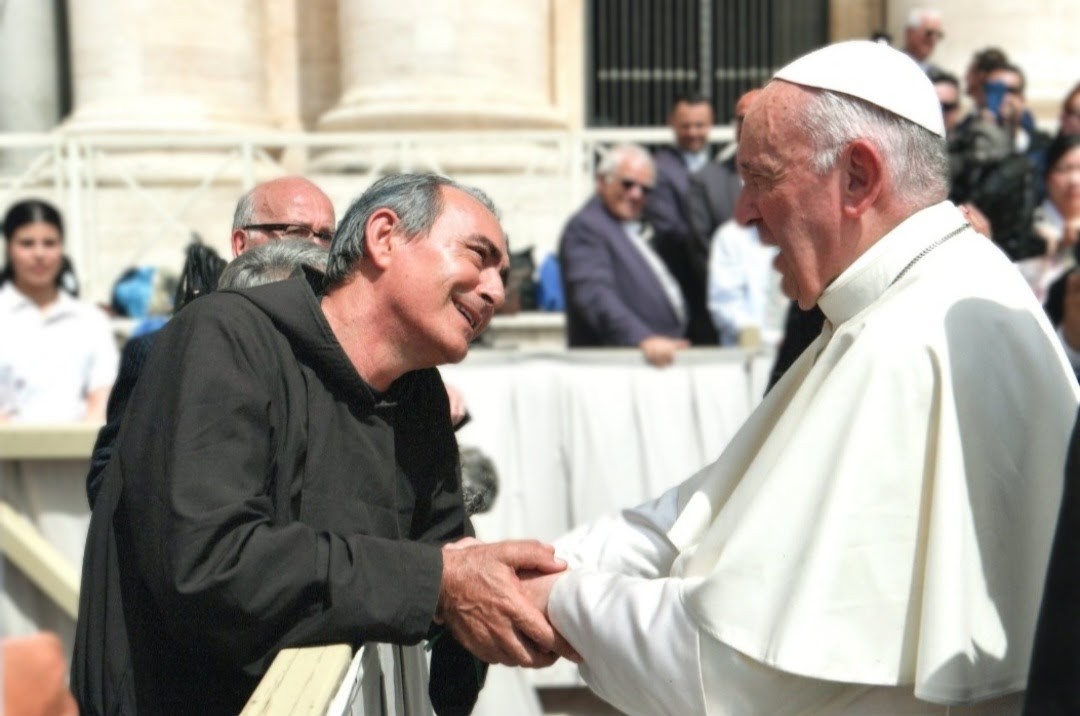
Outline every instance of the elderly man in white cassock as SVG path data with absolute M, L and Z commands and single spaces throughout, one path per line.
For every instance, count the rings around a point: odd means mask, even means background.
M 947 194 L 943 120 L 934 88 L 910 57 L 880 44 L 856 41 L 819 49 L 781 69 L 748 111 L 738 149 L 738 167 L 745 184 L 737 209 L 739 220 L 756 226 L 764 242 L 777 244 L 784 289 L 805 309 L 818 304 L 827 318 L 823 331 L 772 390 L 716 462 L 654 501 L 576 530 L 557 544 L 574 568 L 530 584 L 553 624 L 583 656 L 582 676 L 597 694 L 629 714 L 994 714 L 1019 712 L 1049 549 L 1061 494 L 1066 448 L 1080 391 L 1048 321 L 1018 272 L 991 242 L 974 232 Z

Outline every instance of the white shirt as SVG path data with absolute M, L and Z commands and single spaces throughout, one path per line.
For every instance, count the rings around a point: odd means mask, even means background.
M 681 151 L 680 153 L 689 172 L 694 174 L 701 169 L 709 160 L 709 153 L 707 148 L 697 152 L 689 152 Z
M 12 422 L 62 422 L 82 420 L 85 416 L 87 395 L 92 391 L 113 385 L 118 367 L 118 351 L 108 319 L 103 312 L 91 305 L 78 301 L 61 290 L 56 301 L 43 312 L 30 299 L 19 292 L 10 281 L 0 289 L 0 412 L 7 412 Z
M 721 345 L 736 345 L 742 330 L 753 325 L 761 329 L 763 341 L 770 344 L 778 343 L 782 333 L 784 316 L 788 303 L 779 290 L 779 272 L 774 269 L 772 263 L 777 253 L 777 247 L 762 245 L 755 226 L 743 227 L 732 219 L 721 225 L 711 239 L 707 284 L 707 304 L 713 323 L 720 335 Z
M 1080 390 L 1043 312 L 1003 253 L 969 229 L 935 247 L 937 241 L 965 223 L 957 208 L 945 201 L 913 215 L 874 245 L 827 288 L 819 303 L 828 320 L 821 335 L 782 378 L 716 461 L 656 502 L 565 537 L 557 546 L 578 568 L 557 580 L 548 605 L 552 621 L 586 660 L 581 675 L 599 694 L 630 714 L 1018 713 L 1061 488 L 1066 449 Z

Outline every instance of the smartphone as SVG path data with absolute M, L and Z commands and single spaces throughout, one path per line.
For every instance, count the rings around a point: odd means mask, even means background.
M 984 92 L 986 99 L 986 106 L 996 117 L 1000 118 L 1000 111 L 1004 98 L 1008 91 L 1007 85 L 1002 82 L 996 81 L 988 81 L 984 83 Z

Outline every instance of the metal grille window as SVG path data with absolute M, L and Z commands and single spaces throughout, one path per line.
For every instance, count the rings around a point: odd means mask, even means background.
M 729 123 L 734 103 L 744 91 L 764 83 L 776 69 L 802 54 L 825 44 L 828 36 L 828 0 L 591 0 L 588 7 L 589 33 L 587 55 L 589 59 L 588 104 L 589 125 L 596 127 L 663 126 L 671 104 L 679 94 L 697 93 L 711 99 L 718 123 Z

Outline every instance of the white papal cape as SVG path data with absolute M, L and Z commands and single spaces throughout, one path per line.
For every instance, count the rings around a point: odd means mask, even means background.
M 989 701 L 949 713 L 1011 713 L 1025 684 L 1034 628 L 1061 492 L 1065 455 L 1080 391 L 1045 315 L 1016 269 L 991 242 L 968 229 L 958 209 L 946 202 L 917 212 L 873 246 L 829 286 L 818 301 L 827 318 L 823 332 L 767 396 L 716 462 L 656 501 L 574 532 L 557 545 L 576 567 L 556 582 L 549 603 L 550 618 L 584 657 L 583 677 L 599 694 L 630 714 L 947 713 L 946 705 Z

